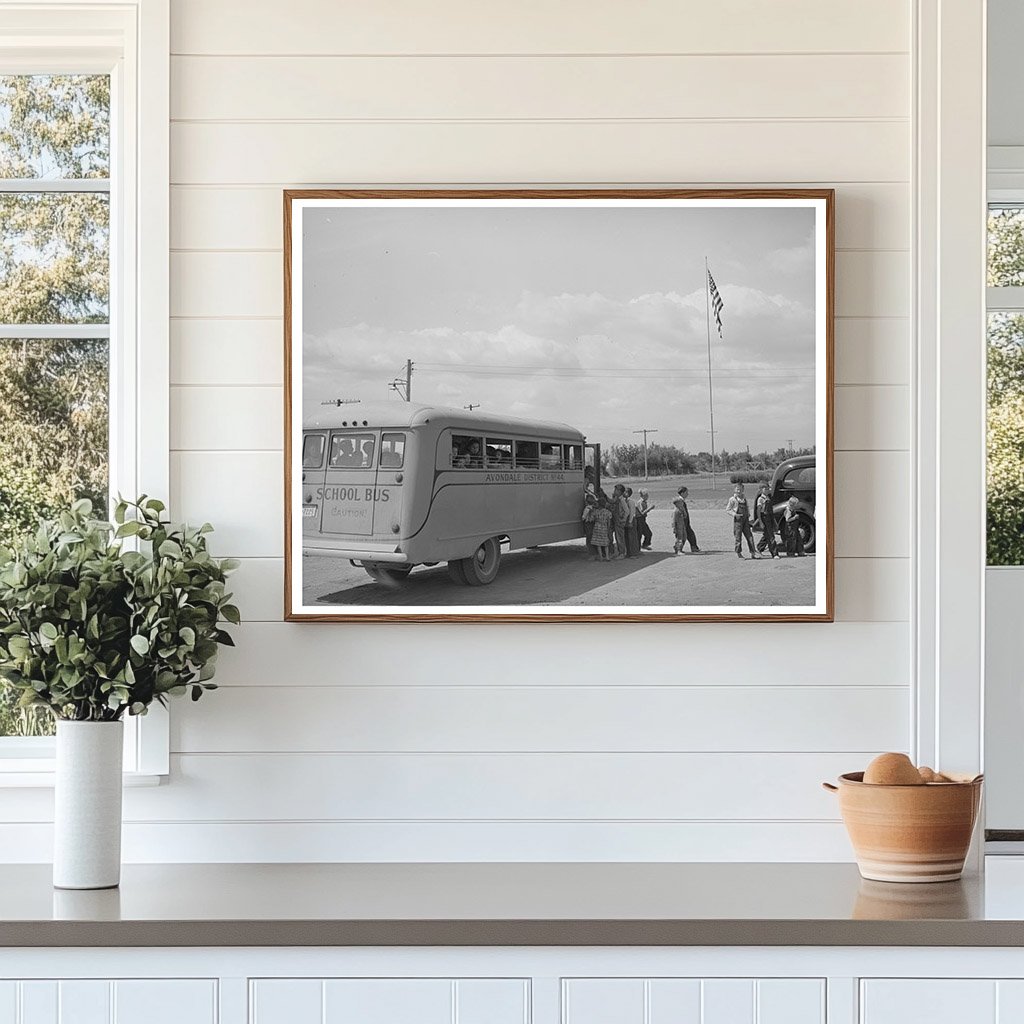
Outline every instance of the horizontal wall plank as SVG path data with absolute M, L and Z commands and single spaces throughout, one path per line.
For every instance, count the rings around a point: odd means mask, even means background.
M 279 450 L 283 448 L 282 391 L 278 387 L 227 386 L 171 387 L 171 448 L 178 450 Z M 907 450 L 909 446 L 909 389 L 905 387 L 872 387 L 853 386 L 837 389 L 835 401 L 836 450 Z
M 171 64 L 171 116 L 173 120 L 508 119 L 541 120 L 557 118 L 780 118 L 905 117 L 909 106 L 909 63 L 904 54 L 825 55 L 653 56 L 640 60 L 628 56 L 504 57 L 498 56 L 451 58 L 280 57 L 174 57 Z
M 877 751 L 848 753 L 733 754 L 729 753 L 467 754 L 390 754 L 172 755 L 175 786 L 125 791 L 125 820 L 237 821 L 357 819 L 361 820 L 584 819 L 615 820 L 835 819 L 839 812 L 833 795 L 823 791 L 818 783 L 864 766 Z
M 910 564 L 908 559 L 858 558 L 838 558 L 835 563 L 836 585 L 836 620 L 842 622 L 900 622 L 909 619 Z M 245 622 L 279 622 L 283 616 L 283 558 L 244 558 L 240 568 L 232 578 L 231 589 L 235 594 Z
M 835 0 L 824 7 L 819 0 L 790 0 L 783 12 L 758 0 L 725 0 L 702 7 L 657 0 L 640 5 L 624 5 L 608 0 L 571 0 L 557 4 L 528 0 L 509 7 L 463 0 L 447 0 L 441 8 L 404 0 L 381 5 L 335 0 L 296 0 L 285 6 L 273 0 L 251 0 L 241 12 L 236 0 L 177 0 L 172 8 L 171 35 L 173 53 L 367 53 L 475 53 L 486 54 L 519 53 L 810 52 L 906 51 L 910 44 L 910 4 L 891 0 Z
M 846 557 L 906 558 L 910 556 L 910 524 L 912 519 L 910 458 L 907 452 L 837 452 L 835 456 L 834 491 L 835 554 Z
M 840 622 L 907 622 L 910 617 L 911 562 L 909 558 L 836 558 L 835 565 L 836 620 Z
M 334 863 L 341 857 L 350 862 L 442 862 L 507 861 L 514 855 L 517 860 L 539 862 L 625 861 L 630 862 L 749 862 L 753 861 L 848 862 L 853 856 L 842 822 L 642 822 L 625 824 L 601 822 L 330 822 L 171 823 L 151 822 L 127 823 L 123 830 L 123 853 L 126 863 Z M 51 862 L 53 825 L 46 823 L 0 825 L 0 863 Z
M 910 275 L 911 261 L 909 251 L 838 251 L 835 260 L 835 313 L 841 317 L 905 317 L 909 315 Z
M 906 182 L 909 178 L 908 124 L 901 121 L 819 121 L 652 122 L 420 122 L 227 124 L 190 122 L 171 125 L 171 183 L 242 184 L 355 182 L 404 183 L 523 181 L 533 182 L 716 181 L 723 185 L 762 180 L 783 182 L 808 180 Z
M 231 387 L 205 386 L 201 387 L 172 387 L 170 393 L 170 437 L 172 450 L 284 450 L 283 404 L 283 391 L 280 386 L 260 387 L 241 386 Z
M 280 687 L 293 684 L 438 686 L 457 682 L 480 687 L 503 686 L 630 684 L 700 682 L 703 686 L 736 682 L 736 651 L 751 651 L 751 665 L 785 665 L 783 682 L 790 686 L 883 685 L 905 687 L 909 680 L 910 629 L 906 623 L 801 623 L 633 624 L 615 629 L 600 623 L 561 625 L 366 624 L 247 623 L 236 631 L 238 647 L 221 651 L 217 679 L 223 684 Z M 745 685 L 778 685 L 784 673 L 747 673 L 740 681 Z M 519 641 L 528 642 L 529 657 L 494 656 Z M 679 662 L 679 648 L 686 647 L 685 666 Z M 580 652 L 599 652 L 589 660 Z
M 189 251 L 171 253 L 171 310 L 173 316 L 202 318 L 251 316 L 281 317 L 283 308 L 283 267 L 280 255 L 275 252 L 221 252 Z M 856 251 L 839 251 L 836 255 L 836 314 L 845 317 L 906 317 L 908 312 L 909 253 L 904 251 Z
M 837 384 L 896 385 L 908 385 L 910 381 L 910 367 L 913 344 L 909 318 L 876 318 L 839 318 L 835 324 L 835 376 Z
M 910 389 L 906 386 L 844 386 L 836 389 L 834 406 L 835 422 L 835 446 L 837 450 L 908 450 L 910 443 Z
M 174 753 L 315 752 L 711 752 L 845 751 L 863 746 L 881 750 L 900 747 L 908 731 L 909 701 L 905 687 L 713 686 L 559 686 L 552 680 L 545 687 L 391 687 L 378 685 L 335 687 L 288 686 L 287 703 L 299 713 L 281 714 L 282 691 L 266 687 L 224 687 L 197 704 L 179 705 L 173 718 L 171 748 Z
M 258 557 L 280 555 L 283 551 L 283 455 L 279 452 L 222 452 L 214 453 L 196 452 L 182 453 L 171 451 L 171 514 L 177 519 L 196 524 L 209 520 L 216 528 L 210 539 L 211 548 L 217 555 L 248 556 Z
M 279 251 L 282 244 L 282 187 L 176 185 L 171 190 L 171 247 L 177 249 L 270 249 Z M 837 187 L 836 206 L 837 246 L 841 248 L 868 249 L 906 249 L 909 245 L 909 190 L 906 184 L 852 184 Z M 830 182 L 791 183 L 794 188 L 819 188 L 832 187 Z M 779 186 L 765 183 L 765 189 Z M 757 188 L 759 183 L 747 183 Z

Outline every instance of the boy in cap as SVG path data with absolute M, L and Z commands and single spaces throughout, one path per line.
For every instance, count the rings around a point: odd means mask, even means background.
M 757 545 L 757 551 L 762 554 L 766 548 L 773 559 L 779 558 L 776 536 L 776 522 L 769 491 L 769 485 L 765 483 L 760 486 L 759 491 L 755 504 L 755 518 L 760 524 L 762 528 L 762 536 Z
M 734 488 L 734 492 L 727 503 L 726 511 L 732 515 L 735 550 L 738 557 L 743 558 L 742 549 L 742 543 L 745 538 L 751 559 L 758 559 L 754 544 L 751 526 L 749 506 L 742 483 L 737 483 Z

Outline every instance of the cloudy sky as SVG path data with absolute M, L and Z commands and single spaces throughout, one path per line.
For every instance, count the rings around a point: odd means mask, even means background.
M 704 279 L 705 255 L 724 301 L 722 341 L 712 325 L 715 419 L 718 449 L 773 450 L 792 439 L 798 448 L 814 441 L 814 309 L 813 210 L 804 209 L 729 209 L 610 207 L 412 208 L 392 205 L 381 208 L 317 208 L 304 211 L 303 268 L 303 410 L 312 414 L 325 398 L 398 399 L 386 386 L 413 359 L 413 401 L 457 406 L 479 403 L 485 412 L 568 422 L 603 444 L 638 441 L 631 431 L 645 426 L 660 431 L 653 440 L 697 451 L 709 448 L 706 317 Z

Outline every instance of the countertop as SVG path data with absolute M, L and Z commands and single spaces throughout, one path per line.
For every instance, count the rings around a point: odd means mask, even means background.
M 952 883 L 901 885 L 863 881 L 853 864 L 764 864 L 558 863 L 126 865 L 119 890 L 81 892 L 52 890 L 49 865 L 13 865 L 0 869 L 0 946 L 253 946 L 736 945 L 753 946 L 802 945 L 1024 946 L 1024 863 L 991 857 L 1006 862 L 985 875 L 990 891 L 995 879 L 1003 897 L 995 898 L 977 874 Z

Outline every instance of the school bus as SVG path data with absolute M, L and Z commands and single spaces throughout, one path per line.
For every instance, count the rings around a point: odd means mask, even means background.
M 393 401 L 326 408 L 304 422 L 301 454 L 303 550 L 305 554 L 343 558 L 363 567 L 372 578 L 390 584 L 405 579 L 415 566 L 447 563 L 449 575 L 455 584 L 475 586 L 490 584 L 497 576 L 502 552 L 571 540 L 584 535 L 581 513 L 586 482 L 598 483 L 601 449 L 570 425 L 481 414 L 458 409 Z

